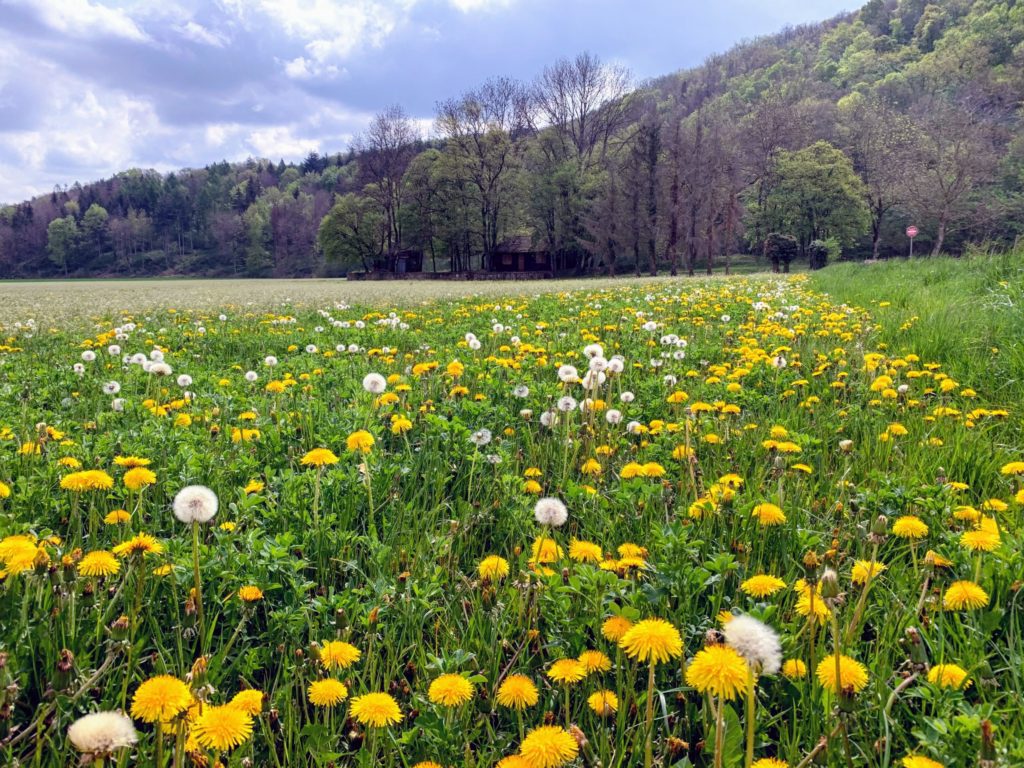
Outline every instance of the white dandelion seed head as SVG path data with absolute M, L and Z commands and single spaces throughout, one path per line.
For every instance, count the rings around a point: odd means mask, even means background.
M 727 644 L 743 656 L 754 670 L 763 675 L 773 675 L 779 671 L 782 659 L 782 652 L 779 637 L 775 630 L 762 622 L 748 615 L 737 615 L 725 625 L 723 630 Z
M 577 402 L 572 396 L 562 396 L 556 403 L 558 410 L 564 413 L 574 410 L 577 406 Z
M 103 390 L 104 394 L 109 395 L 116 395 L 121 391 L 121 386 L 119 382 L 112 380 L 107 382 L 103 386 Z
M 218 317 L 218 319 L 222 322 L 227 321 L 228 318 L 227 315 L 222 313 Z
M 122 398 L 115 398 L 111 403 L 111 407 L 114 412 L 123 412 L 125 407 L 125 400 Z
M 630 434 L 638 434 L 643 426 L 640 422 L 634 420 L 629 422 L 626 427 L 626 431 Z
M 484 446 L 490 443 L 492 439 L 492 433 L 487 428 L 482 428 L 472 433 L 469 439 L 471 443 L 478 447 Z
M 642 328 L 648 332 L 653 332 L 657 330 L 657 323 L 653 321 L 648 321 L 643 324 Z
M 482 345 L 478 339 L 473 339 L 468 342 L 468 346 L 471 350 L 476 351 L 480 349 Z
M 145 354 L 140 352 L 132 355 L 129 360 L 130 363 L 135 365 L 144 366 L 148 362 L 148 358 Z
M 578 371 L 573 365 L 564 365 L 559 368 L 557 373 L 558 377 L 562 382 L 567 383 L 575 382 L 578 378 Z
M 609 362 L 602 356 L 596 356 L 591 358 L 588 364 L 589 370 L 593 372 L 602 372 L 607 369 Z
M 369 393 L 377 395 L 381 394 L 386 390 L 387 382 L 384 376 L 378 373 L 372 372 L 365 375 L 362 381 L 363 389 Z
M 84 375 L 85 371 L 85 366 L 81 363 L 75 363 L 72 368 L 74 373 L 80 376 Z
M 568 511 L 565 504 L 558 499 L 547 497 L 538 500 L 535 505 L 534 510 L 534 517 L 539 524 L 557 528 L 562 526 L 566 522 L 568 515 Z
M 910 388 L 908 384 L 902 384 L 897 387 L 897 392 L 900 394 L 907 394 Z
M 107 756 L 118 750 L 134 745 L 138 737 L 131 719 L 121 712 L 105 711 L 85 715 L 72 723 L 67 732 L 68 739 L 79 752 L 94 756 Z
M 616 356 L 609 360 L 607 370 L 611 373 L 620 373 L 624 370 L 625 364 L 624 360 L 620 357 Z
M 623 415 L 618 409 L 610 409 L 606 412 L 605 417 L 606 421 L 611 425 L 617 425 L 621 422 Z
M 164 353 L 159 349 L 154 349 L 148 354 L 151 361 L 158 362 L 162 362 L 164 359 Z
M 721 317 L 721 321 L 724 323 L 727 323 L 731 321 L 731 316 L 727 314 L 723 314 Z
M 182 388 L 186 388 L 192 385 L 193 381 L 192 377 L 187 374 L 182 374 L 177 377 L 176 381 L 178 386 Z
M 264 365 L 270 367 L 276 366 L 278 364 L 278 360 L 275 356 L 269 355 L 264 358 Z
M 350 354 L 355 354 L 359 352 L 359 345 L 354 343 L 350 343 L 347 348 L 347 352 Z
M 364 329 L 365 327 L 365 322 L 361 320 L 358 320 L 354 322 L 354 327 L 357 329 Z
M 173 371 L 170 365 L 161 361 L 162 362 L 153 362 L 149 364 L 148 372 L 157 376 L 168 376 L 172 375 Z
M 635 400 L 635 396 L 633 392 L 629 391 L 624 391 L 620 394 L 619 398 L 622 403 L 627 404 L 631 403 Z
M 542 426 L 549 428 L 558 424 L 558 417 L 556 412 L 550 410 L 546 410 L 540 415 L 539 420 Z
M 599 344 L 595 343 L 586 346 L 583 351 L 586 356 L 592 359 L 605 357 L 603 347 Z
M 319 326 L 319 325 L 314 327 L 314 332 L 319 333 L 323 333 L 324 329 L 324 326 Z
M 595 389 L 606 381 L 606 376 L 603 372 L 597 371 L 588 371 L 584 376 L 581 382 L 585 389 Z
M 256 382 L 259 377 L 255 371 L 251 370 L 245 373 L 244 376 L 245 380 L 251 383 Z
M 525 398 L 529 396 L 530 391 L 528 387 L 524 385 L 517 385 L 513 391 L 513 395 L 518 398 Z
M 115 357 L 121 355 L 121 347 L 115 344 L 108 346 L 107 351 L 109 355 Z
M 92 350 L 87 350 L 82 352 L 81 359 L 86 362 L 92 362 L 96 360 L 96 353 Z
M 319 350 L 315 344 L 309 344 L 305 347 L 305 351 L 309 354 L 314 354 Z
M 533 414 L 532 409 L 523 409 L 518 413 L 523 420 L 528 421 L 532 418 Z
M 673 359 L 677 361 L 681 361 L 686 358 L 686 354 L 685 350 L 680 349 L 673 352 L 672 355 Z
M 176 518 L 183 523 L 206 523 L 214 517 L 218 508 L 218 499 L 216 495 L 210 488 L 199 485 L 193 485 L 182 488 L 176 495 L 173 501 L 173 511 Z
M 786 358 L 780 354 L 772 358 L 771 363 L 772 367 L 778 370 L 784 369 L 788 365 Z
M 668 374 L 663 377 L 663 383 L 668 386 L 675 386 L 678 382 L 678 378 L 672 374 Z
M 516 345 L 518 346 L 521 342 L 521 338 L 517 335 L 512 335 L 509 340 L 512 345 Z

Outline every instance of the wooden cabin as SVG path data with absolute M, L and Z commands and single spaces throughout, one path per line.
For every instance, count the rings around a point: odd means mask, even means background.
M 374 272 L 397 274 L 421 273 L 423 269 L 424 256 L 422 251 L 415 249 L 405 249 L 403 250 L 394 250 L 385 254 L 374 262 Z
M 530 235 L 518 235 L 506 239 L 497 245 L 491 256 L 490 263 L 490 272 L 553 272 L 553 266 L 550 252 L 543 243 L 535 243 Z

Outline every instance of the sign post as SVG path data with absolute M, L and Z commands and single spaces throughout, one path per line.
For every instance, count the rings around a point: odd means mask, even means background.
M 913 259 L 913 248 L 914 238 L 920 233 L 917 227 L 913 225 L 909 225 L 906 230 L 906 234 L 910 241 L 909 254 L 909 258 Z

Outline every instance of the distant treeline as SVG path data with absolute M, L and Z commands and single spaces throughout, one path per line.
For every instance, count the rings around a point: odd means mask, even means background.
M 1024 145 L 1020 109 L 1024 88 L 1024 5 L 1010 0 L 871 0 L 859 12 L 745 43 L 697 68 L 636 85 L 626 71 L 585 54 L 550 65 L 531 83 L 499 78 L 437 105 L 434 140 L 424 141 L 400 106 L 385 109 L 345 155 L 310 154 L 300 165 L 256 159 L 167 174 L 132 169 L 103 181 L 59 189 L 28 202 L 0 208 L 0 277 L 175 274 L 301 276 L 370 269 L 390 252 L 421 250 L 426 270 L 485 270 L 503 239 L 526 235 L 560 272 L 597 273 L 711 270 L 739 251 L 768 255 L 782 264 L 801 257 L 818 266 L 829 259 L 889 256 L 906 253 L 905 226 L 918 225 L 917 252 L 959 252 L 970 242 L 1013 243 L 1024 221 Z

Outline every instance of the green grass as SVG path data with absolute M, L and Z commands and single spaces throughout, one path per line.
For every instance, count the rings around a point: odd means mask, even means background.
M 576 725 L 588 743 L 571 768 L 643 766 L 648 739 L 658 768 L 742 766 L 748 724 L 756 754 L 797 766 L 826 738 L 819 765 L 896 768 L 907 754 L 927 755 L 947 767 L 977 765 L 990 727 L 1003 765 L 1024 763 L 1024 502 L 1019 479 L 1000 470 L 1022 457 L 1019 379 L 1019 256 L 992 259 L 833 267 L 815 276 L 476 284 L 368 284 L 327 281 L 89 283 L 0 286 L 21 302 L 11 317 L 37 310 L 38 328 L 6 326 L 0 353 L 0 764 L 59 768 L 77 762 L 66 730 L 79 716 L 99 710 L 132 710 L 140 740 L 105 765 L 195 766 L 178 737 L 202 729 L 179 713 L 161 734 L 136 703 L 139 687 L 159 674 L 175 676 L 209 709 L 252 687 L 264 695 L 250 734 L 230 752 L 203 746 L 200 757 L 230 766 L 409 768 L 429 759 L 444 767 L 491 768 L 520 749 L 524 732 L 545 724 Z M 806 663 L 808 676 L 759 678 L 756 711 L 706 693 L 686 668 L 724 623 L 723 612 L 747 613 L 775 628 L 785 659 Z M 650 669 L 606 636 L 606 620 L 663 618 L 679 631 L 682 653 Z M 391 727 L 373 729 L 352 716 L 351 699 L 327 709 L 312 705 L 307 687 L 330 676 L 346 683 L 351 698 L 377 691 L 394 696 L 402 717 Z M 865 666 L 864 686 L 840 701 L 817 680 L 822 659 L 836 648 Z M 220 506 L 210 525 L 186 526 L 171 512 L 175 494 L 191 483 L 211 487 Z M 624 367 L 590 389 L 557 377 L 564 363 L 587 369 L 586 347 L 597 342 Z M 588 650 L 606 653 L 611 664 L 567 689 L 547 677 L 553 663 Z M 109 552 L 141 532 L 155 538 L 161 551 L 119 554 L 117 571 L 101 577 L 80 566 L 84 553 Z M 826 590 L 835 622 L 811 623 L 797 580 L 822 578 L 834 568 L 837 594 Z M 511 672 L 531 678 L 539 698 L 520 715 L 497 704 L 495 691 Z M 431 699 L 430 685 L 443 673 L 466 675 L 474 687 L 472 699 L 449 710 Z M 999 526 L 992 552 L 973 553 L 961 537 L 975 530 L 965 505 Z M 975 579 L 988 599 L 973 610 L 943 610 L 949 586 Z M 318 649 L 333 639 L 354 644 L 362 658 L 344 670 L 323 668 Z M 557 530 L 537 524 L 533 507 L 541 494 L 565 501 L 569 520 Z M 928 670 L 941 663 L 963 666 L 972 685 L 957 691 L 926 682 Z M 138 492 L 115 456 L 146 457 L 156 481 Z M 77 492 L 67 478 L 87 468 L 108 472 L 111 487 Z M 756 598 L 741 586 L 757 574 L 775 574 L 787 587 Z M 929 527 L 917 543 L 895 536 L 893 522 L 911 514 Z M 166 376 L 123 359 L 156 349 L 174 371 Z M 586 703 L 602 689 L 616 694 L 619 711 L 604 719 Z M 571 558 L 573 539 L 591 543 L 607 567 Z M 488 555 L 505 558 L 506 577 L 481 579 L 479 565 Z M 318 470 L 302 460 L 314 448 L 330 448 L 339 460 Z M 362 386 L 370 371 L 389 377 L 388 396 L 377 398 Z M 763 526 L 755 510 L 776 504 L 786 518 Z M 871 561 L 887 567 L 865 586 L 853 580 Z M 375 438 L 367 454 L 348 439 L 363 429 Z M 542 423 L 566 395 L 575 399 L 553 425 Z M 562 549 L 540 564 L 531 554 L 554 541 Z M 263 598 L 243 603 L 241 587 L 258 587 Z M 928 549 L 949 559 L 949 567 L 932 567 Z

